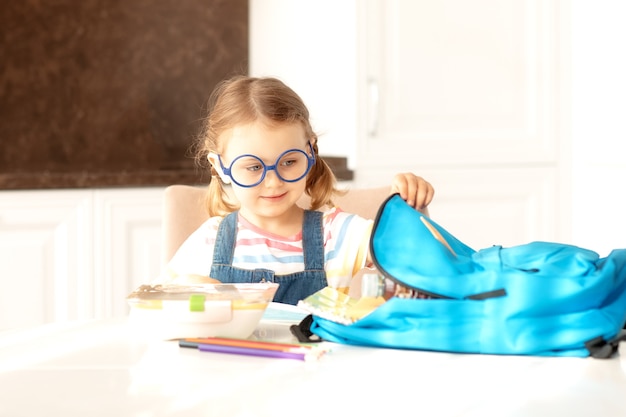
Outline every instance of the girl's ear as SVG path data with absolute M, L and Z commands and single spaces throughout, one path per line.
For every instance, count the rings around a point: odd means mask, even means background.
M 230 177 L 225 174 L 222 169 L 219 160 L 218 155 L 212 152 L 207 155 L 207 158 L 211 164 L 213 168 L 218 174 L 220 178 L 224 184 L 229 184 L 232 182 L 231 181 Z

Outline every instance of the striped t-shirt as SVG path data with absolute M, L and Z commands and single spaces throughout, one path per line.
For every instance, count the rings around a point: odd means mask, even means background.
M 323 224 L 325 267 L 328 285 L 346 292 L 354 274 L 366 265 L 369 246 L 369 240 L 373 222 L 353 214 L 344 212 L 339 208 L 331 208 L 323 213 Z M 272 270 L 278 275 L 304 271 L 304 262 L 302 244 L 302 232 L 290 237 L 284 237 L 269 233 L 255 226 L 239 215 L 237 238 L 232 266 L 244 269 L 262 268 Z M 212 217 L 197 229 L 181 246 L 168 264 L 167 269 L 169 277 L 192 275 L 209 276 L 212 260 L 215 241 L 219 225 L 224 217 Z

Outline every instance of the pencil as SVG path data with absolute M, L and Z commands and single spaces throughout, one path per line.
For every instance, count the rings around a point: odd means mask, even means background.
M 241 339 L 237 339 L 213 337 L 206 338 L 186 338 L 182 340 L 191 344 L 201 344 L 222 345 L 231 346 L 246 347 L 270 350 L 275 350 L 279 351 L 293 349 L 313 349 L 315 346 L 300 344 L 280 343 L 276 342 Z
M 205 352 L 212 352 L 232 354 L 261 357 L 281 358 L 288 359 L 306 360 L 311 359 L 317 359 L 316 355 L 311 356 L 311 354 L 304 352 L 277 351 L 275 350 L 259 349 L 248 347 L 230 346 L 224 345 L 202 344 L 198 344 L 198 350 Z

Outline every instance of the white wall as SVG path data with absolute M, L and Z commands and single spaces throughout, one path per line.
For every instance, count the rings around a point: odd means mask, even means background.
M 353 164 L 356 144 L 357 93 L 356 0 L 250 0 L 250 74 L 256 76 L 274 76 L 283 80 L 301 96 L 309 108 L 312 118 L 313 127 L 320 136 L 320 153 L 329 156 L 348 156 L 350 167 L 354 168 Z
M 626 181 L 626 77 L 626 24 L 626 2 L 619 0 L 596 0 L 592 1 L 576 0 L 572 2 L 572 128 L 573 156 L 573 213 L 572 238 L 574 243 L 606 253 L 612 248 L 626 247 L 626 194 L 624 185 Z

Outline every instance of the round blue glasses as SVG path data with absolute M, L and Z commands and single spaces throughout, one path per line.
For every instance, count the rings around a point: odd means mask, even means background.
M 290 149 L 280 154 L 274 165 L 267 165 L 257 156 L 250 154 L 240 155 L 233 160 L 229 167 L 225 167 L 221 159 L 221 155 L 218 155 L 219 162 L 223 173 L 239 186 L 248 188 L 253 187 L 261 183 L 265 178 L 268 171 L 274 170 L 278 178 L 283 181 L 292 183 L 300 180 L 306 176 L 315 163 L 315 155 L 311 143 L 308 143 L 311 155 L 300 149 Z

